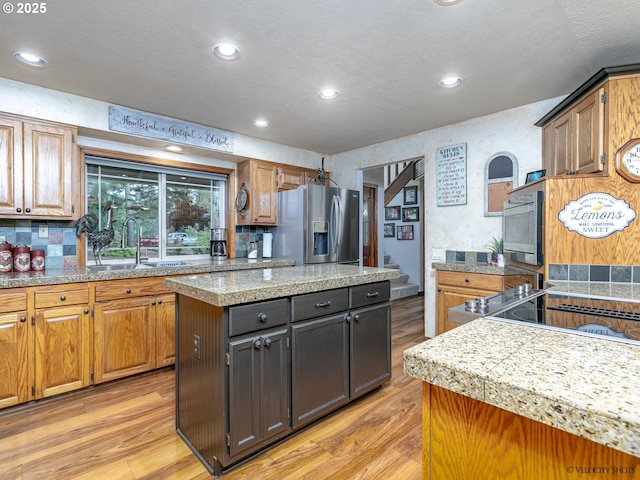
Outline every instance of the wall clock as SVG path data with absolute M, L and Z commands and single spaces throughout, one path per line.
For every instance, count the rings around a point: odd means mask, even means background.
M 631 182 L 640 182 L 640 138 L 634 138 L 625 143 L 618 151 L 616 155 L 616 170 L 622 177 Z
M 248 191 L 244 183 L 243 183 L 238 192 L 236 196 L 235 206 L 237 211 L 241 211 L 245 210 L 247 206 L 248 196 Z

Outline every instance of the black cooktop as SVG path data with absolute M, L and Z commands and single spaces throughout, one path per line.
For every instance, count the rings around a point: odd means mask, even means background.
M 514 322 L 523 322 L 528 324 L 593 336 L 599 336 L 628 343 L 640 344 L 640 303 L 619 300 L 590 297 L 575 296 L 550 292 L 529 299 L 491 317 Z

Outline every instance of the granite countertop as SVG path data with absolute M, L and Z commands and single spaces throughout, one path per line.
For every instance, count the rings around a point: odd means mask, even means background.
M 71 267 L 59 269 L 48 269 L 36 272 L 22 272 L 0 273 L 0 289 L 9 288 L 84 282 L 149 277 L 161 277 L 175 275 L 195 274 L 241 270 L 249 270 L 280 267 L 290 267 L 296 263 L 290 259 L 264 258 L 253 259 L 241 258 L 234 258 L 223 260 L 202 260 L 184 261 L 185 265 L 135 269 L 131 270 L 117 270 L 97 272 L 91 272 L 89 267 Z M 171 263 L 170 259 L 163 263 Z
M 454 329 L 406 350 L 404 354 L 404 370 L 407 375 L 551 426 L 635 456 L 640 456 L 640 347 L 624 343 L 481 318 Z
M 582 296 L 592 298 L 598 298 L 614 300 L 623 300 L 631 302 L 640 302 L 640 284 L 607 282 L 584 282 L 556 281 L 555 280 L 545 282 L 547 291 L 558 293 L 568 293 L 574 296 Z
M 501 267 L 495 265 L 477 264 L 458 263 L 446 262 L 435 262 L 430 266 L 436 270 L 453 271 L 457 272 L 474 273 L 506 276 L 511 275 L 530 275 L 532 272 L 508 265 Z
M 228 306 L 276 298 L 389 280 L 399 277 L 399 271 L 395 269 L 330 264 L 300 266 L 289 268 L 265 269 L 258 271 L 244 271 L 226 272 L 214 275 L 187 276 L 165 279 L 165 288 L 216 306 Z

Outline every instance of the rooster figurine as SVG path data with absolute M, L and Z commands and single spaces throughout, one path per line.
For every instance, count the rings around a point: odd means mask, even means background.
M 94 258 L 97 265 L 101 265 L 101 256 L 102 250 L 114 240 L 113 217 L 113 208 L 111 203 L 107 203 L 104 208 L 106 216 L 106 225 L 104 229 L 96 231 L 98 224 L 98 220 L 95 214 L 89 213 L 80 218 L 76 227 L 76 234 L 79 238 L 83 232 L 87 232 L 87 239 L 92 248 Z

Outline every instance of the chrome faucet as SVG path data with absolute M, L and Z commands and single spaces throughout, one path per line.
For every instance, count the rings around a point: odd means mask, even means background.
M 121 239 L 121 248 L 125 248 L 125 234 L 128 229 L 128 225 L 129 221 L 133 221 L 135 225 L 136 229 L 136 245 L 135 264 L 138 265 L 141 263 L 140 242 L 141 233 L 141 229 L 138 225 L 137 220 L 133 217 L 127 217 L 123 224 L 122 234 Z

